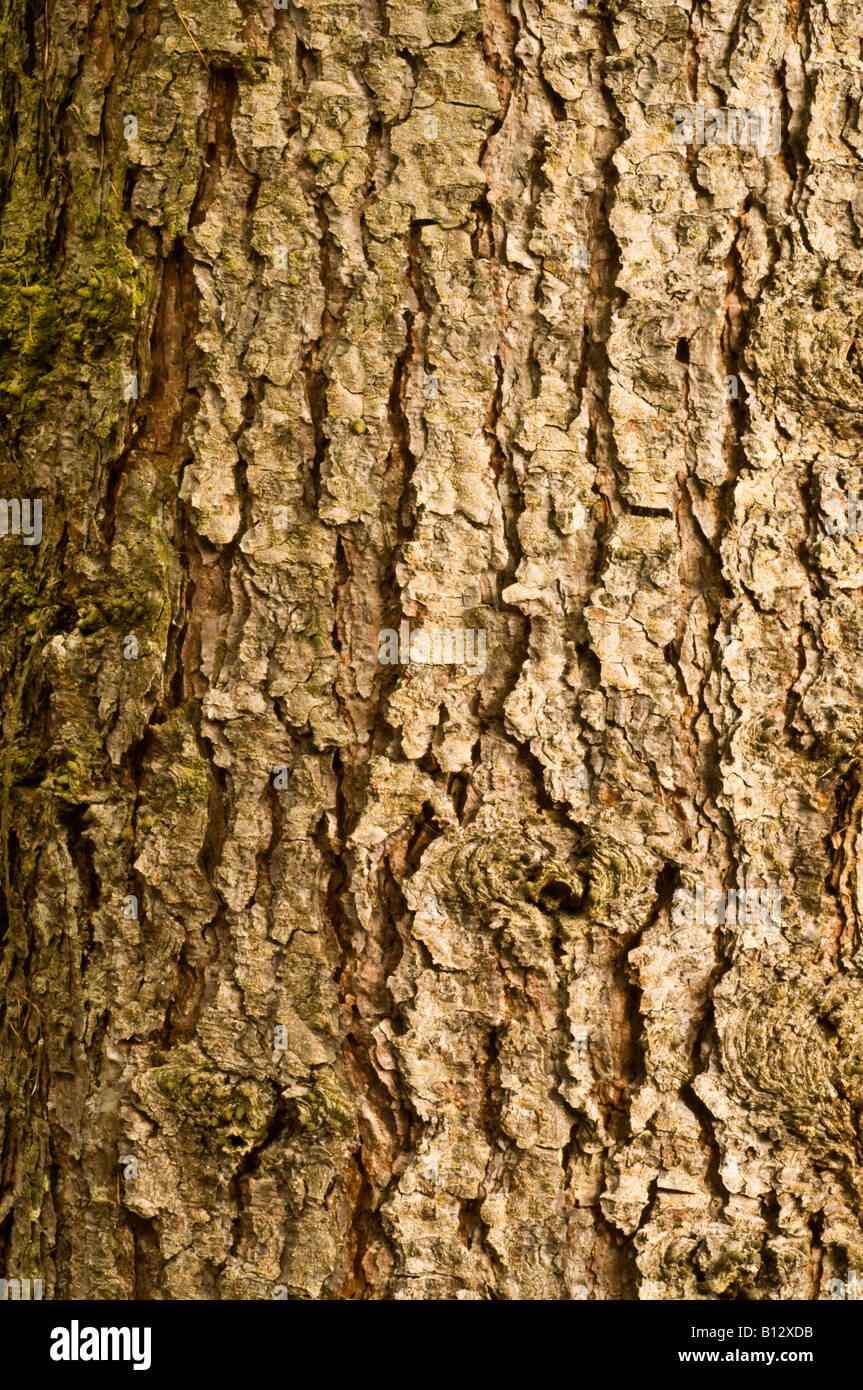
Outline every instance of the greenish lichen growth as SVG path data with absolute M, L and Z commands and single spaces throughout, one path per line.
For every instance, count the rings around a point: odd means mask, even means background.
M 134 581 L 129 575 L 123 577 L 124 591 L 112 593 L 98 601 L 89 601 L 83 604 L 79 612 L 78 625 L 79 631 L 86 635 L 104 628 L 116 628 L 133 632 L 137 635 L 154 632 L 165 609 L 165 603 L 159 590 Z
M 337 1084 L 331 1074 L 322 1074 L 311 1089 L 287 1101 L 287 1111 L 293 1127 L 307 1138 L 321 1138 L 332 1135 L 348 1137 L 354 1133 L 356 1118 L 356 1105 L 351 1099 Z
M 210 783 L 210 774 L 208 765 L 205 759 L 201 757 L 193 762 L 184 764 L 172 770 L 171 776 L 180 800 L 189 800 L 198 802 L 205 801 L 209 793 Z
M 17 398 L 38 382 L 53 365 L 52 359 L 57 352 L 62 324 L 62 298 L 54 279 L 35 258 L 17 256 L 0 260 L 0 392 Z
M 86 803 L 88 791 L 92 785 L 92 769 L 73 754 L 68 757 L 58 772 L 53 774 L 45 785 L 58 800 L 68 805 L 76 805 Z
M 143 281 L 130 250 L 125 246 L 126 227 L 107 222 L 102 236 L 92 244 L 92 259 L 77 273 L 54 265 L 42 234 L 37 230 L 24 242 L 0 252 L 0 402 L 10 414 L 21 416 L 40 408 L 48 380 L 86 362 L 98 362 L 106 350 L 116 356 L 117 341 L 133 332 L 144 297 Z
M 225 1074 L 199 1067 L 166 1065 L 152 1070 L 139 1080 L 137 1088 L 149 1110 L 162 1121 L 168 1116 L 177 1128 L 192 1127 L 211 1148 L 238 1152 L 250 1150 L 262 1141 L 267 1132 L 275 1110 L 275 1095 L 272 1088 L 251 1078 L 233 1080 Z
M 5 631 L 11 634 L 27 631 L 46 616 L 59 611 L 59 606 L 54 596 L 56 585 L 46 583 L 44 570 L 38 570 L 35 559 L 17 558 L 15 552 L 10 550 L 2 556 L 6 563 L 0 565 L 0 613 Z

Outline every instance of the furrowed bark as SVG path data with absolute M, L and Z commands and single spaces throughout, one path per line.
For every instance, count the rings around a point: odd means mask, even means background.
M 863 488 L 863 298 L 859 7 L 851 0 L 688 0 L 284 2 L 2 0 L 0 131 L 0 591 L 0 1271 L 43 1281 L 48 1298 L 128 1299 L 816 1299 L 863 1264 L 863 900 L 860 875 L 863 735 L 863 554 L 854 524 L 828 524 Z M 418 632 L 470 636 L 462 661 L 408 659 Z M 10 499 L 42 503 L 39 541 L 15 525 Z

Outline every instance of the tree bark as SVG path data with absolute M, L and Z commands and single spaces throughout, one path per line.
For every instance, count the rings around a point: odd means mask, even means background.
M 852 524 L 830 528 L 831 506 L 863 489 L 863 202 L 859 0 L 547 0 L 284 0 L 2 1 L 0 397 L 2 420 L 0 879 L 2 883 L 0 1271 L 43 1280 L 46 1297 L 114 1299 L 807 1299 L 863 1266 L 863 838 L 863 552 Z M 463 660 L 422 660 L 434 633 L 467 642 Z M 733 137 L 731 112 L 761 113 L 761 129 Z

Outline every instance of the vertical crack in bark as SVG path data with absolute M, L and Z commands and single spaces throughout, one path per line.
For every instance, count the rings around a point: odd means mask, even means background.
M 808 1265 L 807 1269 L 808 1281 L 807 1298 L 811 1300 L 817 1300 L 820 1294 L 824 1253 L 823 1241 L 825 1222 L 824 1211 L 818 1211 L 810 1218 L 809 1225 L 810 1244 Z
M 314 432 L 315 450 L 312 466 L 312 491 L 315 508 L 320 507 L 327 451 L 327 438 L 325 427 L 327 416 L 327 364 L 340 332 L 347 291 L 338 271 L 339 259 L 338 244 L 332 235 L 325 205 L 325 198 L 316 201 L 315 211 L 318 225 L 321 282 L 325 289 L 324 311 L 319 337 L 309 348 L 302 367 L 306 380 L 307 398 Z
M 604 505 L 606 527 L 597 529 L 597 555 L 593 583 L 597 582 L 602 568 L 605 536 L 611 529 L 612 520 L 625 510 L 619 487 L 619 466 L 609 405 L 610 367 L 607 344 L 613 318 L 623 303 L 625 293 L 617 285 L 621 262 L 619 249 L 611 227 L 611 216 L 619 178 L 613 159 L 625 140 L 625 124 L 607 80 L 601 79 L 602 97 L 609 125 L 597 128 L 594 157 L 597 167 L 597 187 L 591 198 L 590 219 L 592 249 L 588 289 L 585 299 L 585 342 L 589 349 L 585 386 L 589 410 L 588 456 L 596 471 L 596 488 Z M 602 45 L 601 69 L 615 48 L 613 20 L 602 11 Z
M 863 783 L 858 765 L 854 764 L 836 781 L 834 792 L 834 817 L 830 833 L 825 839 L 825 849 L 829 866 L 825 882 L 826 890 L 836 902 L 836 926 L 828 941 L 828 951 L 832 972 L 837 974 L 854 969 L 853 957 L 855 945 L 858 949 L 861 939 L 861 926 L 858 918 L 856 884 L 858 840 L 863 822 Z
M 858 1241 L 856 1162 L 857 997 L 862 954 L 856 861 L 862 819 L 852 545 L 828 568 L 821 516 L 833 475 L 852 484 L 858 400 L 853 66 L 860 54 L 798 0 L 779 13 L 634 5 L 532 16 L 515 0 L 481 0 L 480 12 L 300 9 L 178 14 L 170 2 L 143 0 L 121 33 L 112 12 L 92 3 L 69 34 L 32 7 L 10 22 L 11 63 L 0 133 L 0 380 L 4 491 L 45 497 L 45 536 L 37 557 L 0 537 L 4 719 L 0 777 L 4 1102 L 0 1165 L 0 1253 L 6 1273 L 38 1260 L 53 1295 L 268 1298 L 277 1276 L 295 1297 L 573 1296 L 816 1297 Z M 462 560 L 495 649 L 477 684 L 374 663 L 375 629 L 456 609 Z M 683 170 L 662 112 L 726 99 L 781 103 L 782 145 L 761 157 L 689 146 Z M 790 917 L 778 938 L 680 924 L 673 907 L 695 872 L 724 886 L 781 873 Z M 419 399 L 433 369 L 479 408 L 468 424 Z M 606 644 L 583 601 L 593 590 L 624 619 Z M 590 490 L 598 495 L 589 537 L 572 536 L 573 504 Z M 594 774 L 586 799 L 570 792 L 570 746 Z M 152 1166 L 138 1188 L 115 1164 L 139 1146 Z M 573 232 L 589 243 L 589 276 L 572 275 Z M 117 652 L 125 633 L 142 639 L 139 665 Z M 171 1259 L 162 1253 L 180 1221 L 189 1239 Z M 122 375 L 136 372 L 141 398 L 121 401 Z M 289 766 L 288 789 L 266 778 L 276 757 Z M 291 517 L 281 536 L 270 505 L 284 498 Z M 747 387 L 722 403 L 719 372 Z M 285 1018 L 289 1056 L 268 1043 Z M 537 858 L 523 893 L 523 842 Z M 837 88 L 840 131 L 825 117 Z

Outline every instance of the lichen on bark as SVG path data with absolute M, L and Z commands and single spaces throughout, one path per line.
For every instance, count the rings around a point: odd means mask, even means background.
M 853 0 L 586 0 L 345 0 L 30 4 L 5 0 L 0 11 L 0 493 L 43 503 L 40 544 L 0 534 L 0 1079 L 0 1267 L 5 1278 L 41 1278 L 50 1298 L 289 1299 L 813 1299 L 861 1265 L 861 659 L 859 535 L 825 525 L 834 499 L 861 490 L 860 10 Z M 482 662 L 380 661 L 380 636 L 410 631 L 483 634 Z M 677 141 L 679 112 L 700 109 L 774 114 L 779 140 Z M 749 889 L 779 894 L 781 920 L 714 909 Z

